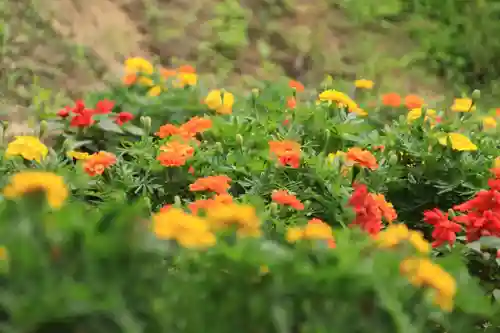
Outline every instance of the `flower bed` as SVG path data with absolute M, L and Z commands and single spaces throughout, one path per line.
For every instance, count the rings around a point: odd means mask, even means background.
M 0 292 L 1 325 L 5 332 L 235 332 L 473 332 L 499 328 L 496 298 L 499 287 L 497 249 L 500 244 L 500 164 L 495 117 L 477 108 L 478 93 L 439 109 L 418 96 L 389 93 L 379 97 L 371 95 L 374 82 L 360 79 L 353 84 L 356 99 L 327 85 L 316 94 L 294 80 L 267 83 L 243 97 L 223 89 L 205 90 L 192 66 L 184 66 L 175 70 L 157 69 L 145 59 L 128 59 L 123 82 L 60 110 L 53 118 L 41 120 L 36 137 L 18 137 L 6 145 L 2 161 L 3 198 L 0 202 L 3 288 Z M 42 143 L 54 128 L 62 131 L 51 148 Z

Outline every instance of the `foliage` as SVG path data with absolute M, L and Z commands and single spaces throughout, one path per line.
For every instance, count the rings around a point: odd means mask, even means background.
M 479 332 L 498 329 L 498 266 L 496 255 L 500 229 L 463 222 L 480 211 L 492 221 L 499 207 L 479 208 L 466 201 L 489 186 L 489 195 L 500 195 L 495 183 L 499 174 L 494 161 L 498 154 L 495 116 L 484 113 L 478 93 L 439 109 L 415 95 L 385 94 L 380 98 L 372 93 L 373 81 L 356 80 L 349 95 L 339 91 L 327 81 L 318 95 L 293 79 L 268 82 L 244 96 L 215 87 L 208 92 L 190 65 L 174 69 L 156 68 L 143 58 L 127 59 L 123 81 L 51 114 L 43 114 L 34 136 L 16 138 L 4 144 L 1 163 L 3 196 L 0 202 L 1 258 L 0 325 L 2 332 L 197 332 L 201 330 L 211 332 L 341 332 Z M 434 208 L 449 212 L 449 216 L 439 215 Z M 478 239 L 471 239 L 470 232 L 480 233 Z M 48 148 L 41 141 L 53 141 Z

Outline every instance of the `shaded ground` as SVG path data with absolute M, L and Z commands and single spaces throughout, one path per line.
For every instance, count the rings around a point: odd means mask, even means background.
M 444 92 L 441 82 L 421 69 L 411 66 L 414 55 L 412 45 L 397 27 L 361 27 L 348 19 L 332 0 L 86 0 L 19 0 L 0 2 L 0 14 L 5 22 L 0 29 L 0 100 L 4 106 L 3 111 L 23 118 L 27 111 L 45 112 L 86 91 L 106 84 L 107 80 L 120 76 L 122 61 L 129 56 L 140 55 L 154 59 L 166 66 L 187 63 L 195 64 L 199 72 L 213 75 L 213 82 L 223 79 L 227 85 L 250 85 L 257 80 L 285 75 L 307 82 L 317 83 L 328 73 L 336 79 L 350 81 L 360 76 L 375 79 L 382 90 L 396 89 L 401 92 L 417 92 L 427 96 L 440 95 Z

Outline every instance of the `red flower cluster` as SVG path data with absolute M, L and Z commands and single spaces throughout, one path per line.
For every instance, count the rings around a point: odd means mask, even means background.
M 450 221 L 447 215 L 436 209 L 424 212 L 424 221 L 435 226 L 432 236 L 434 240 L 433 246 L 437 247 L 445 243 L 452 245 L 456 239 L 456 233 L 462 231 L 462 225 L 465 229 L 467 242 L 472 242 L 477 240 L 484 236 L 491 236 L 500 237 L 500 179 L 490 179 L 488 183 L 491 189 L 478 192 L 474 198 L 452 208 L 455 210 L 464 214 L 454 217 Z
M 104 100 L 98 101 L 94 109 L 88 108 L 82 100 L 76 100 L 74 107 L 67 106 L 61 110 L 57 113 L 59 117 L 66 118 L 72 114 L 74 114 L 70 121 L 70 127 L 88 127 L 95 123 L 93 116 L 99 114 L 110 114 L 116 104 L 112 101 L 105 99 Z M 121 112 L 117 114 L 115 120 L 117 124 L 121 125 L 133 119 L 133 114 L 126 112 Z
M 358 184 L 354 186 L 354 190 L 348 203 L 353 209 L 356 215 L 355 219 L 351 224 L 351 226 L 359 226 L 364 231 L 372 235 L 377 235 L 381 230 L 383 225 L 382 222 L 382 214 L 378 203 L 375 199 L 374 196 L 369 193 L 365 184 Z

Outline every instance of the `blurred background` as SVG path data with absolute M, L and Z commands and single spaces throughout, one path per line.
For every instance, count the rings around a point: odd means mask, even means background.
M 198 72 L 219 86 L 250 87 L 258 81 L 285 76 L 316 86 L 328 74 L 338 81 L 351 81 L 357 78 L 373 79 L 381 92 L 417 93 L 429 97 L 457 95 L 479 87 L 485 96 L 493 98 L 499 82 L 500 62 L 500 0 L 492 0 L 0 0 L 1 23 L 0 28 L 0 100 L 4 110 L 11 112 L 25 108 L 37 108 L 63 104 L 70 98 L 80 97 L 82 92 L 105 85 L 108 80 L 121 77 L 123 59 L 132 56 L 143 56 L 166 67 L 188 64 L 195 66 Z

